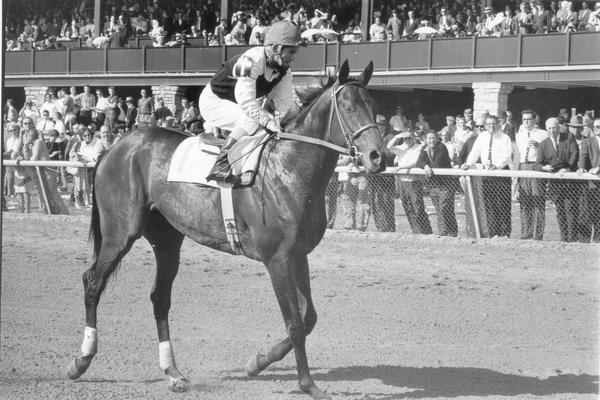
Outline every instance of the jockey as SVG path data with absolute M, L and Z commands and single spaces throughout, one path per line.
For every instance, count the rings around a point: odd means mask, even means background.
M 281 21 L 272 25 L 265 33 L 264 46 L 254 47 L 226 62 L 218 71 L 202 92 L 199 99 L 200 113 L 206 122 L 205 126 L 209 131 L 214 127 L 232 131 L 206 180 L 225 181 L 229 174 L 228 151 L 237 140 L 246 135 L 253 135 L 261 126 L 272 132 L 282 132 L 279 121 L 272 113 L 263 108 L 261 100 L 265 96 L 272 101 L 275 109 L 282 116 L 297 109 L 292 81 L 292 74 L 289 68 L 302 44 L 299 30 L 297 26 L 287 21 Z

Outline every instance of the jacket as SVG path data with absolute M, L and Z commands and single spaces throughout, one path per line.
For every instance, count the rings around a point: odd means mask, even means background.
M 283 116 L 296 108 L 295 100 L 292 83 L 292 74 L 289 68 L 278 68 L 268 65 L 268 61 L 264 47 L 260 46 L 248 50 L 238 57 L 234 57 L 223 65 L 210 82 L 212 91 L 219 97 L 236 103 L 243 109 L 246 114 L 260 125 L 266 126 L 274 117 L 269 112 L 263 109 L 260 99 L 267 96 L 273 101 L 276 110 Z

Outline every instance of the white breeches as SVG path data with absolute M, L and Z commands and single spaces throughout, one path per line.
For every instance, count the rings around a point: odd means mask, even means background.
M 231 101 L 222 99 L 214 94 L 209 83 L 201 93 L 199 100 L 200 113 L 205 121 L 205 129 L 210 132 L 212 127 L 215 127 L 232 131 L 232 135 L 236 140 L 243 136 L 252 134 L 259 128 L 259 124 L 248 116 L 239 105 Z

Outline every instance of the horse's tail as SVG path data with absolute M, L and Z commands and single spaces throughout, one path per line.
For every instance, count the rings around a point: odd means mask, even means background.
M 96 173 L 100 164 L 101 160 L 106 153 L 107 152 L 103 152 L 99 154 L 96 162 L 96 166 L 93 171 L 92 178 L 92 201 L 91 220 L 89 232 L 89 241 L 91 241 L 93 245 L 93 261 L 92 265 L 96 266 L 96 264 L 101 247 L 102 243 L 102 237 L 100 223 L 100 216 L 99 209 L 97 204 L 96 195 L 96 188 L 95 181 Z

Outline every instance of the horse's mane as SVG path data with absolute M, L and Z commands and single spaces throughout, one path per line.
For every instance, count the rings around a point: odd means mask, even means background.
M 336 82 L 336 76 L 330 76 L 326 82 L 321 84 L 321 88 L 305 91 L 307 92 L 297 92 L 297 94 L 301 103 L 301 107 L 295 112 L 288 113 L 281 122 L 281 125 L 284 130 L 288 131 L 305 119 L 308 113 L 312 108 L 317 99 L 319 99 L 322 94 Z

